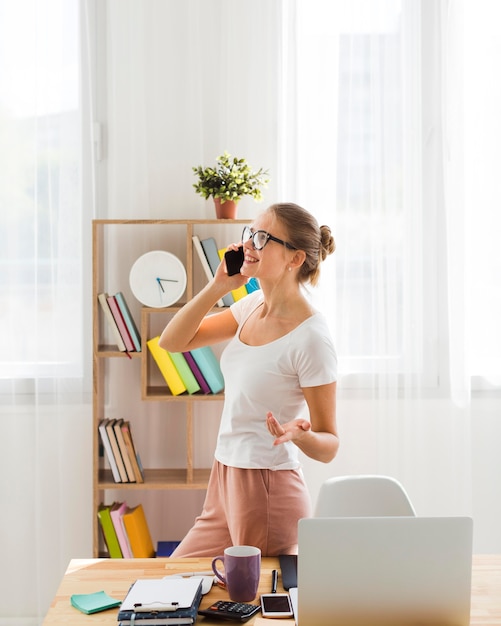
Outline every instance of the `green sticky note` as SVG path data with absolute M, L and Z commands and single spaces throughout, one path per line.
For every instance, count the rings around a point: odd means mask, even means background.
M 70 599 L 72 606 L 86 614 L 90 614 L 101 611 L 120 606 L 122 602 L 111 597 L 103 591 L 93 593 L 85 594 L 73 594 Z

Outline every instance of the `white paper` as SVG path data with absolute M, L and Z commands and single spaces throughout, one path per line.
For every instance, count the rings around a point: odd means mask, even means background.
M 201 577 L 193 577 L 185 579 L 179 578 L 145 579 L 139 579 L 135 582 L 121 606 L 120 611 L 134 611 L 137 605 L 143 606 L 143 610 L 150 606 L 152 611 L 159 610 L 159 606 L 167 606 L 177 602 L 177 608 L 187 608 L 191 607 L 197 591 L 201 582 Z

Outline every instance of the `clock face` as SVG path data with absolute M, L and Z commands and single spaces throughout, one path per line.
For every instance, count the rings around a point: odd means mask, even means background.
M 166 251 L 156 250 L 144 254 L 137 259 L 130 270 L 129 281 L 131 289 L 135 297 L 143 304 L 150 307 L 158 308 L 167 307 L 177 302 L 185 291 L 187 279 L 184 265 L 175 255 Z

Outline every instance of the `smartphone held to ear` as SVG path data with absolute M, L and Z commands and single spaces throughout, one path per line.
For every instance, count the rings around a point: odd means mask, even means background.
M 293 611 L 289 595 L 285 593 L 270 593 L 261 595 L 261 608 L 263 617 L 274 618 L 284 618 L 293 617 Z
M 239 273 L 244 260 L 244 256 L 243 247 L 241 246 L 236 250 L 229 249 L 225 253 L 225 258 L 227 270 L 228 275 L 231 276 Z

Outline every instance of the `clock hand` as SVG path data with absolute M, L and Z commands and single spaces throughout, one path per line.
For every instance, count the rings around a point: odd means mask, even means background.
M 156 280 L 163 292 L 165 292 L 164 287 L 163 289 L 162 281 L 169 282 L 179 282 L 178 280 L 172 279 L 165 279 L 157 277 Z

